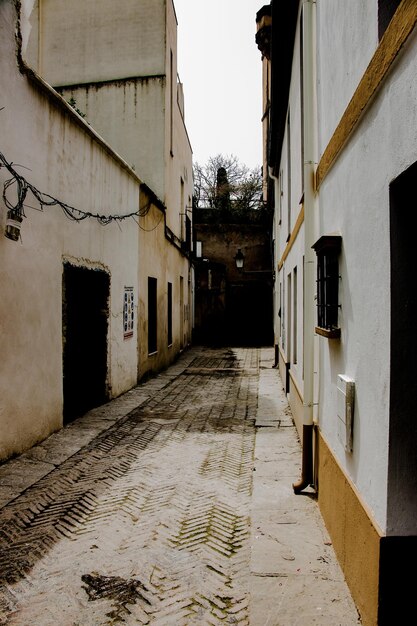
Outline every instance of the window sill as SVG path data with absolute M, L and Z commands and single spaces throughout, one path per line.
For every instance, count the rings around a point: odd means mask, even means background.
M 336 328 L 331 330 L 319 327 L 315 327 L 315 333 L 330 339 L 340 338 L 341 334 L 341 332 L 340 328 Z

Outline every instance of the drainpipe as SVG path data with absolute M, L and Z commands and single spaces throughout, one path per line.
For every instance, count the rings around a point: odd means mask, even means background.
M 304 235 L 305 243 L 304 260 L 305 264 L 304 271 L 304 383 L 303 406 L 302 459 L 302 472 L 300 480 L 292 485 L 296 495 L 313 483 L 313 415 L 314 393 L 314 332 L 316 283 L 315 282 L 315 254 L 311 246 L 315 241 L 315 214 L 316 196 L 315 192 L 316 130 L 315 87 L 315 12 L 316 0 L 303 0 L 303 16 L 302 20 L 303 34 L 303 59 L 304 131 Z
M 276 278 L 274 278 L 275 285 L 274 292 L 273 312 L 274 318 L 274 344 L 275 356 L 273 368 L 278 367 L 279 363 L 279 358 L 277 338 L 277 324 L 280 322 L 277 320 L 278 312 L 277 295 L 277 291 L 276 287 L 277 283 Z M 268 167 L 268 175 L 274 182 L 274 197 L 277 198 L 280 191 L 279 188 L 279 180 L 273 173 L 273 169 L 270 167 Z M 273 254 L 274 265 L 273 269 L 274 277 L 278 277 L 277 267 L 277 263 L 278 259 Z M 273 233 L 274 241 L 276 242 L 278 238 L 277 233 L 277 228 L 275 218 L 274 221 L 274 229 Z

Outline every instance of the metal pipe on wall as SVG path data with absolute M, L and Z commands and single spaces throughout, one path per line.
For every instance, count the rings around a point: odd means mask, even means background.
M 314 383 L 314 330 L 315 308 L 315 254 L 312 246 L 315 241 L 315 219 L 317 199 L 315 187 L 316 141 L 317 134 L 315 62 L 315 18 L 316 4 L 315 0 L 304 0 L 302 5 L 303 67 L 303 94 L 304 98 L 303 115 L 304 145 L 304 298 L 304 373 L 302 455 L 302 472 L 300 480 L 293 484 L 294 493 L 299 493 L 313 483 L 313 427 Z

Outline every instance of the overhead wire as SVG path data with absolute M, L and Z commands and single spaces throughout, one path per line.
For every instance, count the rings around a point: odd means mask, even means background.
M 24 203 L 29 192 L 38 202 L 41 211 L 46 207 L 58 206 L 68 218 L 74 221 L 79 222 L 89 218 L 94 219 L 102 225 L 107 225 L 113 222 L 120 222 L 132 218 L 139 217 L 143 217 L 149 213 L 152 203 L 148 202 L 145 206 L 137 210 L 122 214 L 117 213 L 106 215 L 83 210 L 70 205 L 62 201 L 47 193 L 42 192 L 17 171 L 14 167 L 25 167 L 23 166 L 17 166 L 7 160 L 3 153 L 0 152 L 0 168 L 4 167 L 12 176 L 3 183 L 3 200 L 8 210 L 12 212 L 15 216 L 26 217 L 24 207 L 36 208 Z M 16 198 L 15 203 L 9 199 L 12 185 L 17 185 Z

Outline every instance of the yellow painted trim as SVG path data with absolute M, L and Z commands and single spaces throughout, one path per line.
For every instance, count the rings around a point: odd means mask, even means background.
M 320 186 L 355 129 L 365 111 L 383 82 L 398 54 L 412 32 L 417 22 L 417 0 L 403 0 L 396 11 L 379 44 L 361 80 L 322 156 L 316 171 L 316 190 Z
M 302 224 L 304 220 L 304 204 L 303 204 L 300 211 L 298 216 L 293 230 L 290 236 L 290 238 L 284 251 L 280 261 L 278 265 L 278 270 L 281 270 L 284 263 L 291 249 L 294 244 L 300 230 Z
M 333 448 L 330 444 L 329 441 L 318 424 L 318 433 L 332 456 L 334 462 L 337 467 L 357 499 L 367 516 L 372 522 L 372 524 L 380 538 L 386 536 L 386 534 L 375 520 L 373 511 L 364 500 L 361 493 L 358 490 L 356 486 L 351 479 L 338 459 L 334 454 Z
M 292 373 L 290 367 L 289 374 L 289 375 L 296 391 L 302 404 L 304 404 L 303 394 L 301 392 L 297 382 Z
M 378 622 L 378 597 L 379 591 L 381 531 L 375 523 L 373 515 L 364 507 L 361 499 L 339 462 L 320 431 L 318 431 L 316 452 L 318 464 L 318 500 L 319 508 L 341 567 L 364 626 L 376 626 Z

